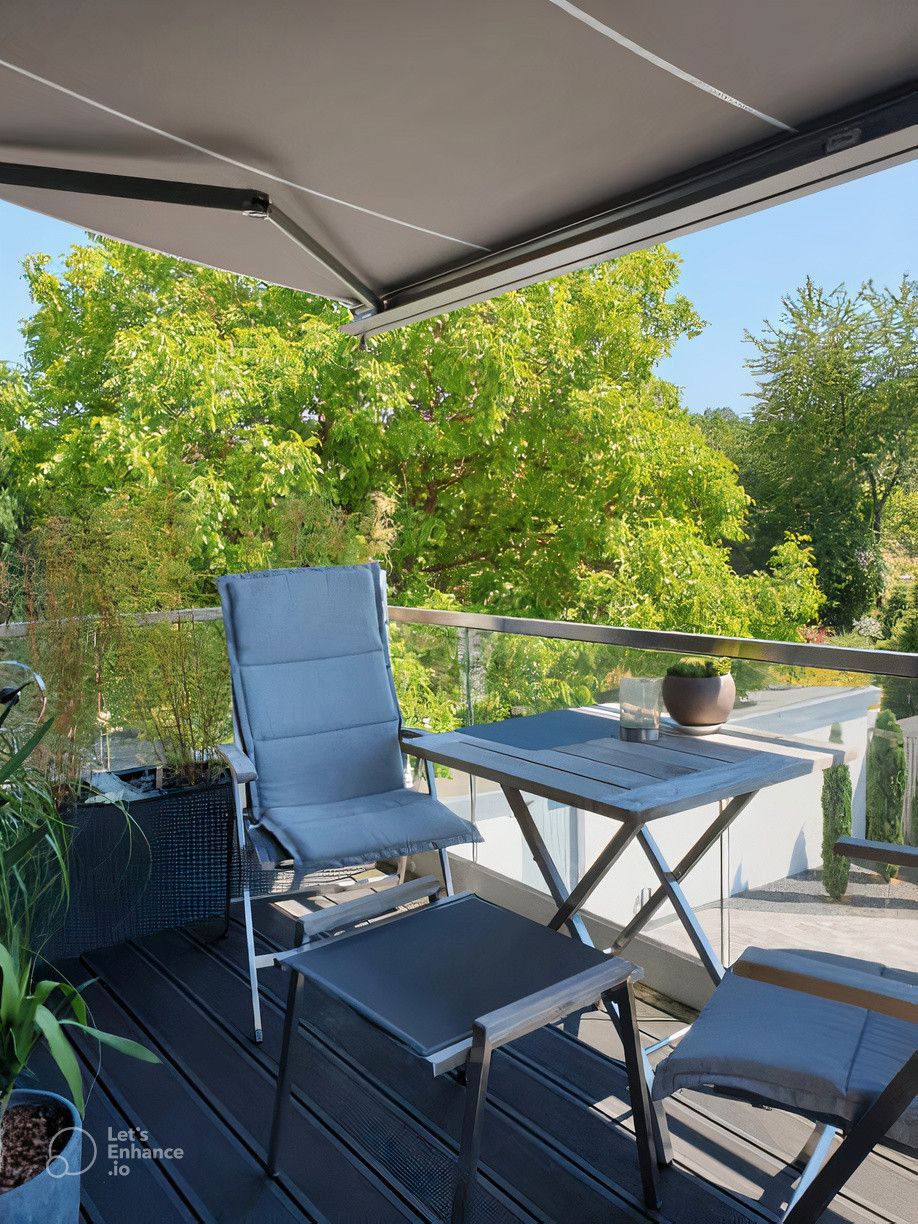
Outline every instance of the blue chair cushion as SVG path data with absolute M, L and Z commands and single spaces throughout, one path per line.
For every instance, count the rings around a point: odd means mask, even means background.
M 481 840 L 480 832 L 445 805 L 427 794 L 403 787 L 391 791 L 328 803 L 263 809 L 257 828 L 267 830 L 299 866 L 315 869 L 360 865 L 380 859 L 412 854 Z
M 378 565 L 367 565 L 276 570 L 225 576 L 218 581 L 224 615 L 236 718 L 243 746 L 256 765 L 258 780 L 250 785 L 254 831 L 264 836 L 252 839 L 261 858 L 292 858 L 297 865 L 316 868 L 362 865 L 378 859 L 482 840 L 473 826 L 429 796 L 406 789 L 399 737 L 400 717 L 389 657 L 382 578 Z
M 378 566 L 370 565 L 268 571 L 222 577 L 218 583 L 223 604 L 236 713 L 244 745 L 259 774 L 252 791 L 253 810 L 294 807 L 303 804 L 328 803 L 402 787 L 403 768 L 398 739 L 400 716 L 391 674 Z
M 846 1128 L 860 1116 L 918 1047 L 918 1026 L 872 1012 L 727 973 L 685 1038 L 655 1070 L 653 1095 L 658 1101 L 681 1089 L 716 1091 L 765 1102 Z M 792 956 L 810 958 L 918 985 L 918 974 L 888 968 L 877 962 L 794 949 Z M 918 1149 L 918 1101 L 918 1097 L 890 1130 L 888 1138 L 908 1149 Z

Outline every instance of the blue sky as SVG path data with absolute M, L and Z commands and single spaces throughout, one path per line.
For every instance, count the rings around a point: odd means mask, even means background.
M 660 374 L 684 388 L 684 403 L 694 411 L 725 405 L 746 412 L 750 402 L 744 396 L 754 385 L 743 364 L 750 348 L 742 340 L 744 329 L 758 331 L 763 320 L 778 317 L 781 298 L 809 276 L 829 288 L 843 281 L 851 288 L 872 277 L 878 284 L 896 284 L 904 273 L 918 274 L 918 162 L 914 162 L 686 237 L 672 244 L 684 259 L 680 286 L 709 325 L 699 338 L 679 343 L 672 356 L 660 365 Z M 40 250 L 56 257 L 83 238 L 82 232 L 66 224 L 0 202 L 0 359 L 18 361 L 23 353 L 18 321 L 31 310 L 21 272 L 22 258 Z

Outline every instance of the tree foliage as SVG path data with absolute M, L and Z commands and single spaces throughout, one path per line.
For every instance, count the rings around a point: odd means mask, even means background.
M 782 534 L 754 572 L 739 577 L 731 566 L 728 542 L 743 538 L 748 501 L 731 461 L 713 447 L 654 368 L 677 340 L 702 326 L 689 302 L 677 293 L 678 258 L 663 248 L 635 253 L 610 264 L 383 335 L 363 349 L 339 329 L 345 312 L 333 304 L 100 239 L 73 249 L 60 272 L 42 255 L 27 260 L 26 271 L 36 310 L 25 326 L 27 357 L 23 373 L 7 371 L 0 385 L 0 430 L 19 473 L 16 520 L 117 521 L 124 498 L 141 505 L 149 496 L 180 508 L 187 524 L 189 585 L 182 603 L 210 602 L 214 575 L 229 570 L 385 555 L 396 598 L 429 604 L 450 596 L 464 606 L 546 616 L 565 614 L 646 626 L 791 637 L 815 615 L 821 598 L 806 541 Z
M 918 438 L 918 281 L 905 277 L 896 289 L 876 289 L 869 281 L 851 295 L 842 286 L 827 292 L 808 279 L 794 295 L 784 299 L 781 317 L 747 338 L 757 351 L 748 364 L 759 382 L 750 422 L 721 413 L 708 416 L 707 437 L 719 440 L 738 466 L 745 486 L 755 502 L 748 556 L 757 564 L 789 529 L 810 535 L 826 601 L 825 619 L 842 629 L 871 608 L 882 588 L 881 548 L 887 511 L 908 515 L 906 491 L 914 487 Z
M 902 732 L 897 719 L 891 710 L 883 709 L 878 713 L 867 754 L 866 839 L 895 844 L 903 844 L 903 806 L 906 771 Z M 897 865 L 887 864 L 879 868 L 888 881 L 898 873 Z

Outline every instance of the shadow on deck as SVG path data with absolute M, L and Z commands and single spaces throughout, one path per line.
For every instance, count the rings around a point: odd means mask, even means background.
M 163 1064 L 147 1065 L 106 1052 L 102 1072 L 90 1094 L 85 1123 L 98 1155 L 83 1177 L 83 1216 L 94 1224 L 159 1224 L 190 1220 L 256 1222 L 433 1220 L 448 1216 L 464 1089 L 452 1074 L 435 1080 L 419 1061 L 342 1005 L 314 992 L 299 1045 L 297 1084 L 281 1157 L 283 1178 L 274 1184 L 260 1170 L 269 1128 L 280 1041 L 285 978 L 279 969 L 262 973 L 265 1041 L 258 1047 L 249 1040 L 250 1014 L 241 928 L 234 923 L 226 940 L 207 943 L 207 931 L 173 931 L 92 954 L 71 971 L 73 980 L 98 979 L 85 991 L 97 1025 L 137 1038 L 157 1049 Z M 697 1097 L 677 1102 L 670 1111 L 677 1164 L 663 1175 L 664 1211 L 656 1218 L 643 1211 L 622 1067 L 614 1061 L 616 1038 L 611 1024 L 595 1013 L 583 1017 L 580 1043 L 557 1029 L 545 1029 L 499 1052 L 493 1067 L 476 1218 L 483 1221 L 529 1220 L 580 1222 L 657 1218 L 688 1224 L 769 1219 L 792 1180 L 784 1166 L 802 1145 L 808 1128 L 788 1115 Z M 914 1165 L 879 1153 L 868 1161 L 826 1219 L 853 1221 L 909 1219 L 914 1188 Z M 293 922 L 279 907 L 260 906 L 261 952 L 289 941 Z M 645 1002 L 638 1009 L 648 1041 L 667 1033 L 676 1022 Z M 87 1077 L 95 1071 L 96 1053 L 88 1048 L 83 1052 Z M 41 1065 L 42 1086 L 54 1086 L 53 1073 Z

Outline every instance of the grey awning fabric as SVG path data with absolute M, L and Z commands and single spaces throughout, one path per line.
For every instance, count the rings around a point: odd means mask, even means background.
M 859 0 L 576 0 L 273 0 L 269 4 L 233 0 L 7 0 L 0 49 L 0 162 L 239 189 L 267 195 L 277 225 L 235 209 L 30 185 L 20 174 L 0 171 L 0 197 L 142 246 L 346 301 L 361 315 L 348 329 L 373 332 L 537 280 L 912 156 L 918 146 L 918 3 L 886 0 L 880 10 Z

